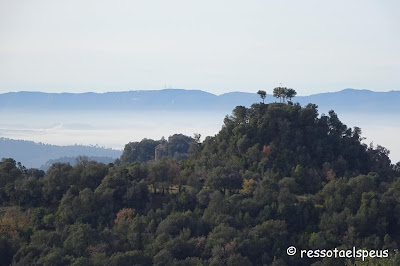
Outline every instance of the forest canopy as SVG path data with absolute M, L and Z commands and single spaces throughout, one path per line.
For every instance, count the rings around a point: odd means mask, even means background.
M 350 128 L 343 124 L 334 111 L 319 115 L 316 104 L 309 104 L 305 107 L 292 103 L 293 92 L 288 96 L 277 95 L 281 103 L 257 103 L 248 108 L 239 105 L 224 119 L 222 128 L 217 135 L 206 137 L 202 143 L 199 135 L 190 137 L 179 134 L 160 140 L 147 139 L 127 144 L 120 159 L 107 165 L 80 157 L 73 167 L 68 163 L 55 163 L 46 171 L 26 168 L 11 158 L 3 158 L 0 164 L 0 265 L 209 265 L 355 265 L 363 262 L 342 258 L 302 259 L 298 256 L 288 256 L 285 251 L 290 245 L 303 249 L 349 249 L 353 247 L 376 250 L 387 249 L 391 252 L 389 258 L 374 258 L 363 263 L 387 265 L 400 265 L 400 256 L 394 253 L 400 241 L 400 164 L 392 165 L 385 147 L 362 144 L 361 128 Z M 265 95 L 262 91 L 259 96 L 264 100 Z

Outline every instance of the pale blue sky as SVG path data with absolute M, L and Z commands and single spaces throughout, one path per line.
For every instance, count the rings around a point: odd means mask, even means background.
M 295 88 L 301 95 L 327 91 L 337 91 L 345 88 L 368 89 L 377 91 L 400 90 L 400 15 L 400 0 L 326 1 L 266 1 L 170 0 L 156 1 L 148 0 L 138 1 L 70 0 L 66 1 L 44 0 L 0 0 L 0 93 L 11 91 L 29 90 L 55 92 L 111 91 L 161 89 L 165 86 L 186 89 L 199 89 L 218 94 L 231 91 L 243 91 L 254 92 L 261 88 L 270 91 L 281 83 L 286 86 Z

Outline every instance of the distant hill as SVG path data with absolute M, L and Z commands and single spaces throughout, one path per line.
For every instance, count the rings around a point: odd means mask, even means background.
M 346 89 L 338 92 L 323 93 L 300 97 L 296 97 L 294 100 L 304 104 L 307 103 L 315 103 L 324 110 L 327 109 L 333 109 L 338 112 L 370 112 L 383 113 L 387 112 L 394 113 L 400 113 L 400 105 L 398 104 L 400 101 L 400 91 L 378 92 L 367 90 Z
M 199 90 L 189 90 L 168 89 L 156 91 L 133 91 L 119 92 L 97 93 L 80 93 L 76 94 L 70 93 L 53 93 L 31 92 L 15 92 L 0 94 L 0 109 L 37 110 L 46 110 L 50 109 L 63 110 L 68 110 L 72 108 L 75 110 L 106 110 L 110 109 L 115 110 L 172 110 L 192 109 L 190 110 L 204 109 L 204 102 L 210 109 L 223 108 L 219 96 Z M 252 93 L 247 96 L 257 98 Z M 231 103 L 226 102 L 224 103 L 230 105 Z
M 260 98 L 256 93 L 234 92 L 223 94 L 218 96 L 210 93 L 198 90 L 166 89 L 164 90 L 133 91 L 98 93 L 54 93 L 32 92 L 13 92 L 0 94 L 0 110 L 17 110 L 21 111 L 26 110 L 59 110 L 149 110 L 154 111 L 159 110 L 182 111 L 232 110 L 236 105 L 243 105 L 249 107 L 252 103 L 260 102 Z M 299 96 L 294 98 L 294 102 L 298 102 L 302 104 L 313 103 L 318 104 L 323 112 L 334 108 L 337 111 L 345 111 L 356 112 L 360 111 L 383 112 L 400 112 L 400 91 L 378 92 L 367 90 L 346 89 L 338 92 L 322 93 L 306 96 Z M 277 101 L 268 90 L 267 93 L 266 103 Z
M 16 140 L 5 138 L 0 138 L 0 158 L 12 158 L 21 163 L 27 168 L 31 168 L 33 167 L 38 168 L 45 164 L 50 160 L 65 157 L 89 156 L 106 157 L 115 159 L 121 157 L 122 151 L 102 147 L 94 146 L 73 145 L 69 146 L 61 146 L 38 143 L 32 141 Z

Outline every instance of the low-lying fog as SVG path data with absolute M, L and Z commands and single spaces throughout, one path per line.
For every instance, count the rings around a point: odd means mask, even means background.
M 339 119 L 345 124 L 349 127 L 357 126 L 361 128 L 362 132 L 362 137 L 366 138 L 363 142 L 369 145 L 372 141 L 375 147 L 380 145 L 386 148 L 391 152 L 389 156 L 393 164 L 400 161 L 400 141 L 399 137 L 400 129 L 400 121 L 397 115 L 379 114 L 371 113 L 367 114 L 349 113 L 345 113 L 341 115 L 339 113 Z
M 62 112 L 44 113 L 33 113 L 29 114 L 23 113 L 2 114 L 0 118 L 0 136 L 8 138 L 29 140 L 58 145 L 71 145 L 76 144 L 105 146 L 116 149 L 123 149 L 125 144 L 132 141 L 139 141 L 144 138 L 159 139 L 164 136 L 165 138 L 176 133 L 181 133 L 192 137 L 194 133 L 200 133 L 203 137 L 216 134 L 221 128 L 226 112 L 218 112 L 220 113 L 212 112 L 190 113 L 176 112 L 142 112 L 138 113 L 114 112 L 86 112 L 66 113 Z
M 1 112 L 0 117 L 0 137 L 29 140 L 56 145 L 71 145 L 75 144 L 96 145 L 117 149 L 123 149 L 125 144 L 132 141 L 139 141 L 144 138 L 159 139 L 163 136 L 166 138 L 175 133 L 181 133 L 192 137 L 194 133 L 200 133 L 203 141 L 205 136 L 215 135 L 221 128 L 224 118 L 228 111 L 211 112 L 143 112 L 137 113 L 115 112 L 85 112 L 63 113 L 59 112 L 45 113 L 14 113 Z M 400 161 L 400 143 L 398 136 L 400 129 L 400 121 L 396 120 L 395 116 L 376 114 L 338 113 L 341 121 L 350 127 L 359 126 L 362 130 L 362 136 L 366 138 L 365 143 L 373 142 L 389 149 L 392 163 Z

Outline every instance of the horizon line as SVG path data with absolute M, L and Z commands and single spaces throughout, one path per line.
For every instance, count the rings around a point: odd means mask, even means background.
M 134 90 L 130 89 L 126 90 L 111 91 L 99 92 L 92 91 L 78 92 L 68 92 L 64 91 L 58 92 L 52 92 L 36 90 L 24 90 L 16 91 L 0 92 L 0 95 L 4 94 L 13 93 L 34 93 L 55 94 L 105 94 L 109 93 L 144 92 L 168 91 L 185 91 L 202 92 L 211 94 L 217 96 L 221 96 L 226 94 L 235 93 L 239 93 L 256 94 L 257 92 L 238 91 L 238 90 L 228 92 L 219 94 L 213 93 L 205 90 L 197 89 L 192 89 L 170 88 L 163 88 L 161 89 L 144 89 L 146 90 L 140 89 Z M 400 92 L 400 90 L 377 91 L 366 89 L 345 88 L 340 90 L 315 93 L 310 94 L 306 95 L 297 95 L 297 97 L 303 97 L 315 95 L 341 92 L 349 90 L 358 91 L 365 91 L 377 93 Z M 268 91 L 267 94 L 268 96 Z

